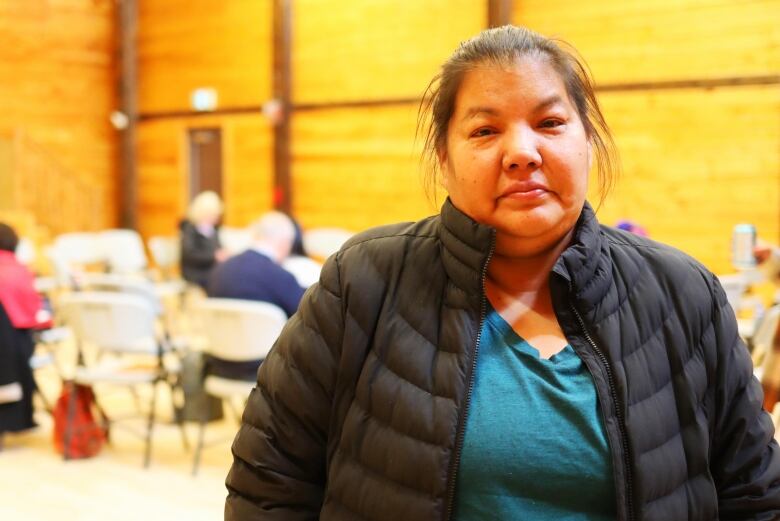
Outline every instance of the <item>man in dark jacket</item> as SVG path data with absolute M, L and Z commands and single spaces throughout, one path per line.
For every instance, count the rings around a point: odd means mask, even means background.
M 258 386 L 251 394 L 234 446 L 234 464 L 227 478 L 226 520 L 270 519 L 291 520 L 370 519 L 445 520 L 451 517 L 464 403 L 471 383 L 471 367 L 484 310 L 483 274 L 492 252 L 493 230 L 470 219 L 447 201 L 441 215 L 413 224 L 387 226 L 356 236 L 325 264 L 320 284 L 312 290 L 261 367 Z M 550 282 L 555 310 L 566 336 L 591 371 L 599 395 L 611 451 L 619 520 L 780 519 L 780 455 L 769 416 L 761 408 L 761 387 L 753 377 L 750 358 L 736 331 L 736 320 L 714 275 L 685 254 L 641 237 L 601 227 L 587 204 L 576 226 L 572 242 L 554 266 Z
M 290 253 L 295 235 L 295 229 L 290 219 L 284 214 L 277 212 L 269 212 L 256 221 L 252 226 L 253 244 L 248 250 L 230 258 L 215 267 L 209 277 L 207 291 L 210 297 L 241 299 L 266 302 L 279 306 L 290 316 L 295 313 L 304 291 L 293 275 L 282 268 L 280 264 Z

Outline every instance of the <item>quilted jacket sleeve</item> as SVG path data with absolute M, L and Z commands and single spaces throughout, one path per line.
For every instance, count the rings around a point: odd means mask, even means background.
M 226 481 L 228 493 L 225 510 L 225 520 L 313 520 L 318 518 L 322 502 L 325 479 L 327 431 L 343 329 L 343 319 L 337 262 L 335 255 L 324 266 L 320 281 L 306 293 L 296 314 L 291 317 L 271 352 L 260 367 L 257 385 L 249 397 L 240 428 L 232 447 L 234 461 Z
M 715 305 L 713 327 L 718 360 L 716 368 L 717 381 L 715 430 L 712 447 L 711 471 L 718 488 L 720 520 L 780 520 L 780 448 L 773 438 L 774 430 L 770 416 L 762 408 L 763 394 L 760 384 L 753 376 L 752 363 L 747 350 L 738 335 L 735 317 L 719 284 L 713 280 L 715 291 Z

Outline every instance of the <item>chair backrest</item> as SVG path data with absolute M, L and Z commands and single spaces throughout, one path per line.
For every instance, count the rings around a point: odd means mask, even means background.
M 72 280 L 73 272 L 64 255 L 52 245 L 44 249 L 44 257 L 48 260 L 58 286 L 67 287 L 71 285 L 73 281 Z
M 238 254 L 248 249 L 252 243 L 252 236 L 250 230 L 247 228 L 241 228 L 224 226 L 219 229 L 219 237 L 222 247 L 232 254 Z
M 156 333 L 154 312 L 148 301 L 141 296 L 129 294 L 108 292 L 75 292 L 60 296 L 57 312 L 71 328 L 79 341 L 92 344 L 102 350 L 153 354 L 157 352 Z
M 324 260 L 331 255 L 337 252 L 346 241 L 354 235 L 353 232 L 339 228 L 315 228 L 307 230 L 303 234 L 303 242 L 305 251 L 310 255 Z
M 82 275 L 79 280 L 82 289 L 89 291 L 108 292 L 114 292 L 137 295 L 145 299 L 151 307 L 156 315 L 162 314 L 163 310 L 162 302 L 156 292 L 154 284 L 150 281 L 140 276 L 127 275 L 120 274 L 88 273 Z
M 230 361 L 247 361 L 265 358 L 279 335 L 287 320 L 285 312 L 277 306 L 269 303 L 230 299 L 207 298 L 197 303 L 195 308 L 201 329 L 208 341 L 206 352 L 216 357 Z
M 149 238 L 148 243 L 149 250 L 156 265 L 163 270 L 172 268 L 178 266 L 180 259 L 180 241 L 178 237 L 170 236 L 154 236 Z
M 100 232 L 99 239 L 110 270 L 117 273 L 133 273 L 143 271 L 147 266 L 147 260 L 142 240 L 138 232 L 128 229 L 111 229 Z
M 294 276 L 300 286 L 306 288 L 319 281 L 322 265 L 310 258 L 296 255 L 286 258 L 281 264 L 283 268 Z
M 57 236 L 54 242 L 54 248 L 58 256 L 64 261 L 70 264 L 89 264 L 101 262 L 105 261 L 105 253 L 102 248 L 98 233 L 86 232 L 74 232 L 62 234 Z

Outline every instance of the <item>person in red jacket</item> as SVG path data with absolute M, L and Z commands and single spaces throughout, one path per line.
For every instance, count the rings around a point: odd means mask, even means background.
M 43 327 L 49 323 L 50 318 L 44 309 L 42 297 L 34 289 L 34 277 L 27 267 L 20 263 L 14 253 L 19 241 L 15 232 L 8 224 L 0 223 L 0 302 L 14 327 L 18 329 L 29 329 Z
M 0 433 L 20 431 L 36 426 L 33 420 L 32 395 L 36 387 L 29 363 L 34 347 L 31 333 L 33 329 L 45 327 L 50 324 L 50 314 L 44 309 L 43 300 L 34 289 L 34 276 L 25 266 L 18 261 L 14 253 L 19 241 L 14 229 L 4 223 L 0 223 Z

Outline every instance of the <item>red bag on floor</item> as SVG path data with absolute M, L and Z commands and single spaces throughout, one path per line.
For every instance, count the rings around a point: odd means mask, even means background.
M 100 451 L 108 436 L 107 419 L 97 405 L 93 391 L 90 386 L 70 383 L 65 383 L 53 411 L 54 423 L 54 432 L 53 436 L 55 448 L 58 453 L 65 455 L 66 459 L 76 459 L 92 457 Z M 70 426 L 68 419 L 70 406 L 72 408 Z M 100 419 L 100 425 L 96 420 L 97 415 Z M 68 439 L 66 452 L 66 438 Z

